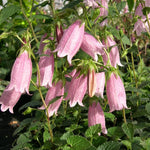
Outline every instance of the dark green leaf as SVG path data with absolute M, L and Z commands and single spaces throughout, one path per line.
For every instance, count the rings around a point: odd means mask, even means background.
M 120 142 L 128 148 L 126 149 L 132 150 L 132 146 L 130 141 L 124 140 L 123 140 Z
M 122 125 L 122 129 L 129 139 L 132 140 L 134 135 L 134 131 L 133 124 L 129 123 L 125 123 Z
M 119 150 L 121 145 L 121 143 L 112 141 L 108 141 L 110 142 L 106 142 L 98 147 L 97 150 Z
M 146 110 L 149 115 L 150 113 L 150 103 L 147 103 L 145 107 Z
M 71 150 L 86 150 L 91 147 L 91 143 L 85 138 L 80 136 L 71 136 L 67 139 L 67 143 L 71 146 Z
M 131 12 L 134 6 L 134 0 L 127 0 L 129 11 Z
M 1 13 L 0 16 L 0 24 L 7 20 L 8 18 L 18 12 L 20 12 L 20 7 L 14 5 L 10 5 L 10 6 L 4 8 Z
M 142 10 L 144 15 L 147 16 L 145 15 L 150 13 L 150 7 L 144 7 L 146 8 L 142 8 L 144 9 Z
M 117 127 L 112 127 L 108 129 L 108 134 L 107 135 L 115 139 L 117 139 L 121 138 L 124 134 L 124 133 L 121 127 L 119 127 L 115 126 Z
M 106 112 L 104 112 L 105 118 L 111 120 L 113 122 L 114 122 L 116 117 L 115 116 L 114 114 Z
M 99 135 L 97 134 L 101 132 L 101 125 L 99 124 L 95 124 L 97 125 L 91 126 L 86 130 L 85 135 L 86 137 L 90 137 L 91 138 L 95 135 Z
M 127 45 L 131 45 L 129 44 L 131 43 L 129 39 L 125 34 L 121 39 L 123 43 L 123 44 Z

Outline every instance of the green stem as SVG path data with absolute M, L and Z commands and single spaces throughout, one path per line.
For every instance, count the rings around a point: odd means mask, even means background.
M 25 18 L 29 24 L 30 27 L 33 35 L 35 39 L 35 40 L 38 44 L 39 42 L 35 34 L 32 24 L 26 15 L 23 8 L 22 1 L 23 0 L 20 0 L 20 2 L 21 10 Z
M 53 142 L 53 134 L 50 123 L 49 116 L 48 108 L 46 104 L 43 96 L 42 93 L 40 85 L 40 72 L 38 64 L 34 54 L 31 52 L 33 58 L 35 62 L 37 68 L 38 80 L 38 84 L 39 85 L 33 84 L 36 85 L 37 88 L 39 92 L 41 99 L 46 110 L 46 119 L 48 123 L 48 127 L 51 139 L 52 144 Z
M 126 118 L 125 110 L 124 107 L 122 111 L 123 113 L 124 123 L 127 123 Z

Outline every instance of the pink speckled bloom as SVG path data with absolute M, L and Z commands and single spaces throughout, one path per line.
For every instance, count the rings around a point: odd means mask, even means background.
M 81 106 L 83 106 L 83 105 L 82 101 L 87 90 L 87 76 L 81 75 L 79 78 L 79 74 L 81 73 L 77 72 L 73 77 L 69 85 L 68 90 L 68 94 L 66 98 L 65 98 L 66 100 L 70 99 L 70 103 L 69 101 L 70 107 L 74 107 L 77 103 Z
M 98 58 L 97 54 L 102 55 L 104 54 L 104 49 L 103 51 L 104 45 L 99 42 L 97 41 L 99 40 L 97 40 L 91 35 L 87 33 L 84 33 L 83 40 L 81 45 L 81 49 L 88 54 L 96 61 L 98 60 Z
M 21 92 L 18 91 L 18 93 L 15 89 L 7 90 L 7 87 L 2 94 L 1 98 L 0 96 L 1 111 L 3 111 L 3 112 L 7 110 L 8 108 L 10 112 L 13 113 L 13 108 L 16 104 L 20 98 L 21 96 Z
M 105 120 L 104 113 L 99 103 L 94 102 L 93 101 L 92 106 L 89 106 L 88 115 L 88 123 L 89 127 L 97 124 L 101 124 L 101 128 L 103 133 L 106 134 L 107 134 L 107 130 L 105 124 Z
M 49 116 L 50 118 L 53 114 L 57 115 L 57 112 L 60 106 L 63 99 L 64 91 L 64 87 L 62 86 L 62 82 L 60 81 L 55 85 L 54 83 L 52 87 L 50 87 L 46 95 L 45 101 L 46 105 L 48 105 L 50 101 L 59 96 L 61 96 L 58 100 L 51 104 L 50 105 L 48 109 Z M 45 109 L 44 104 L 43 106 L 38 109 Z
M 145 0 L 145 7 L 150 7 L 150 0 Z
M 57 57 L 63 57 L 67 56 L 67 61 L 68 59 L 69 64 L 71 64 L 71 61 L 72 59 L 78 51 L 81 45 L 83 39 L 84 31 L 84 24 L 85 23 L 81 24 L 81 21 L 77 20 L 76 22 L 69 26 L 69 27 L 64 33 L 61 39 L 54 52 L 57 52 L 58 51 L 57 55 L 59 56 Z
M 108 81 L 107 80 L 106 88 L 106 92 L 108 100 L 108 103 L 110 108 L 110 112 L 114 111 L 115 110 L 122 110 L 123 108 L 127 108 L 126 101 L 126 95 L 124 86 L 122 81 L 119 76 L 117 76 L 113 73 L 111 73 L 111 75 Z
M 106 45 L 105 43 L 106 46 L 111 48 L 109 55 L 110 59 L 111 65 L 116 68 L 118 66 L 116 65 L 123 66 L 120 61 L 119 51 L 117 46 L 116 45 L 115 47 L 116 43 L 112 38 L 108 36 L 106 40 Z M 103 55 L 102 55 L 105 66 L 108 60 L 107 55 L 105 54 Z
M 20 92 L 23 93 L 27 92 L 29 95 L 29 87 L 32 74 L 32 62 L 27 51 L 24 51 L 15 61 L 12 68 L 11 74 L 11 78 L 10 83 L 7 89 L 5 90 L 9 91 L 10 90 L 15 89 L 16 92 Z
M 41 56 L 39 62 L 40 78 L 40 86 L 46 86 L 44 87 L 48 88 L 52 86 L 52 81 L 54 70 L 54 57 L 50 50 L 48 50 L 43 53 L 47 55 L 48 56 Z M 39 84 L 38 77 L 37 78 L 37 84 Z
M 103 72 L 99 73 L 96 73 L 96 85 L 97 83 L 95 94 L 98 98 L 100 95 L 102 99 L 103 97 L 104 90 L 105 84 L 105 73 Z

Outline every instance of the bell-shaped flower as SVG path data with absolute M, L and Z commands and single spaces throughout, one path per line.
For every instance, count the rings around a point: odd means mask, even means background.
M 54 83 L 52 87 L 50 87 L 46 95 L 45 102 L 48 107 L 48 105 L 54 98 L 61 97 L 56 100 L 56 101 L 49 105 L 48 110 L 49 116 L 50 118 L 53 114 L 57 115 L 57 112 L 60 106 L 63 99 L 64 92 L 64 88 L 62 82 L 60 81 L 59 80 L 56 84 L 56 86 Z M 40 109 L 45 109 L 44 105 L 39 108 Z
M 104 54 L 104 50 L 103 49 L 105 46 L 102 44 L 91 35 L 87 33 L 84 33 L 83 40 L 81 45 L 81 49 L 88 54 L 96 61 L 98 60 L 98 58 L 97 54 L 102 55 Z
M 97 85 L 96 74 L 94 69 L 90 70 L 89 69 L 88 78 L 88 94 L 91 98 L 92 97 L 95 95 Z
M 145 7 L 150 7 L 150 0 L 145 0 Z
M 105 118 L 104 113 L 99 103 L 94 102 L 93 101 L 92 106 L 89 106 L 88 115 L 88 125 L 89 127 L 97 124 L 101 124 L 101 128 L 103 133 L 106 134 L 107 134 L 107 130 L 105 124 Z
M 97 84 L 95 94 L 98 98 L 100 95 L 102 99 L 103 97 L 104 90 L 105 84 L 105 73 L 103 72 L 99 73 L 96 73 L 96 86 Z
M 54 57 L 50 50 L 49 49 L 47 50 L 43 53 L 47 55 L 45 56 L 41 56 L 39 62 L 40 78 L 40 86 L 46 86 L 44 87 L 48 88 L 52 86 L 52 81 L 54 70 Z M 39 85 L 38 74 L 37 75 L 37 85 Z
M 29 95 L 29 87 L 32 74 L 32 62 L 30 57 L 29 59 L 29 55 L 27 51 L 26 50 L 18 57 L 17 57 L 13 65 L 11 73 L 11 78 L 10 83 L 7 89 L 6 90 L 8 91 L 14 89 L 15 89 L 16 92 L 20 92 L 23 93 L 27 92 Z
M 81 75 L 80 77 L 79 74 L 81 73 L 77 72 L 73 77 L 69 85 L 68 89 L 67 93 L 68 91 L 67 97 L 65 98 L 66 100 L 70 99 L 70 103 L 69 101 L 70 107 L 74 107 L 77 103 L 81 106 L 83 106 L 83 105 L 82 101 L 87 90 L 87 76 Z
M 116 45 L 115 47 L 116 43 L 109 35 L 106 40 L 106 41 L 105 45 L 110 48 L 111 48 L 109 55 L 110 59 L 111 65 L 116 68 L 118 66 L 116 65 L 123 66 L 120 61 L 119 51 L 117 46 Z M 105 66 L 107 62 L 108 61 L 108 57 L 107 57 L 106 53 L 103 55 L 102 55 Z
M 16 89 L 7 90 L 7 87 L 2 94 L 0 98 L 1 110 L 1 111 L 5 112 L 3 111 L 6 111 L 8 108 L 10 112 L 13 113 L 13 108 L 16 104 L 20 98 L 22 93 L 19 91 L 14 90 Z
M 57 55 L 59 56 L 57 57 L 63 57 L 67 56 L 67 61 L 68 59 L 69 64 L 71 64 L 71 61 L 72 59 L 78 51 L 81 45 L 83 39 L 84 31 L 84 22 L 82 25 L 81 21 L 77 20 L 76 22 L 69 26 L 67 30 L 65 31 L 56 48 L 54 52 L 57 52 L 58 51 Z
M 117 76 L 113 73 L 111 73 L 111 75 L 107 82 L 106 87 L 106 92 L 108 100 L 108 103 L 110 108 L 110 112 L 114 111 L 115 110 L 122 110 L 123 108 L 127 108 L 126 101 L 126 95 L 124 86 L 122 81 L 119 76 Z

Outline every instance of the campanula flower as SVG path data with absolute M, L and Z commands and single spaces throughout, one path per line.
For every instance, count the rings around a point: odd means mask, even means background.
M 67 61 L 68 59 L 69 64 L 71 64 L 71 61 L 72 59 L 78 51 L 81 45 L 83 39 L 84 31 L 84 22 L 82 25 L 81 21 L 77 20 L 76 22 L 69 26 L 67 30 L 63 33 L 63 35 L 60 40 L 59 43 L 56 48 L 54 52 L 59 52 L 57 53 L 58 57 L 63 57 L 67 56 Z
M 88 125 L 89 127 L 97 124 L 101 124 L 101 128 L 103 133 L 106 134 L 107 134 L 107 130 L 105 124 L 105 118 L 104 113 L 99 103 L 93 102 L 91 106 L 89 106 L 88 115 Z
M 114 73 L 111 73 L 111 75 L 107 82 L 106 87 L 106 95 L 107 93 L 108 103 L 110 108 L 110 112 L 114 111 L 115 110 L 122 110 L 123 108 L 127 108 L 126 101 L 126 95 L 124 86 L 122 81 L 120 77 L 115 75 Z

